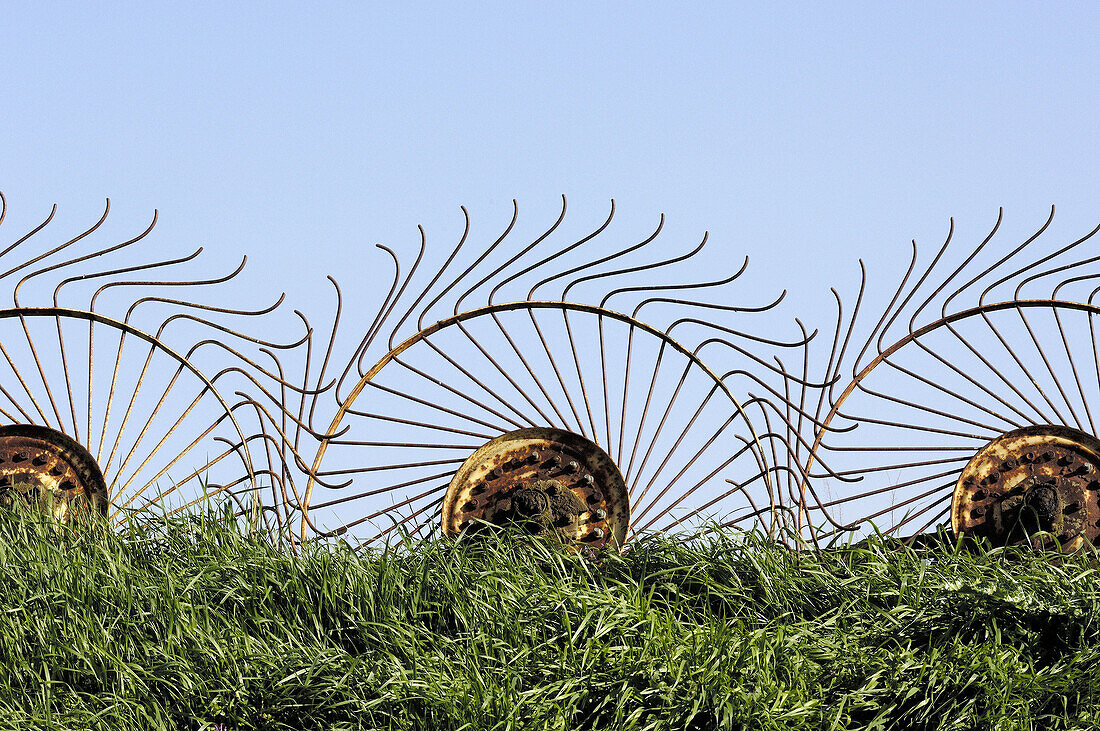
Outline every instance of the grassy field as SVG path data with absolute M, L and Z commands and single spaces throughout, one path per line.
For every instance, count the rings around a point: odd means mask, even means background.
M 447 541 L 360 556 L 329 545 L 296 559 L 209 516 L 164 523 L 152 520 L 125 540 L 90 527 L 62 531 L 34 517 L 3 513 L 0 524 L 0 728 L 381 729 L 833 729 L 1059 729 L 1100 727 L 1100 596 L 1093 553 L 1053 563 L 1027 551 L 902 550 L 878 540 L 817 554 L 796 554 L 752 536 L 724 536 L 688 547 L 656 539 L 638 541 L 624 554 L 582 558 L 532 540 L 506 535 Z

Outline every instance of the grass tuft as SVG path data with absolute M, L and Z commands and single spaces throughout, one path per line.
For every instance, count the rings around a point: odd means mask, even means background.
M 124 539 L 90 519 L 64 528 L 26 511 L 0 511 L 0 728 L 361 729 L 1081 729 L 1100 726 L 1100 605 L 1094 553 L 1053 561 L 1028 550 L 962 550 L 949 542 L 918 552 L 877 537 L 817 554 L 793 552 L 758 535 L 714 535 L 688 546 L 650 536 L 621 553 L 579 557 L 540 539 L 503 533 L 355 554 L 337 545 L 318 545 L 297 558 L 238 528 L 224 512 L 174 519 L 143 518 Z

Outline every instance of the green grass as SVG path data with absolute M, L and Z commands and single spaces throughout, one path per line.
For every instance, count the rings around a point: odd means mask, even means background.
M 63 531 L 33 516 L 2 513 L 0 525 L 0 728 L 448 729 L 828 729 L 832 728 L 1059 729 L 1100 727 L 1100 603 L 1094 554 L 1053 562 L 1025 551 L 970 552 L 945 548 L 914 553 L 876 539 L 817 555 L 794 553 L 754 536 L 724 536 L 688 547 L 656 539 L 635 542 L 623 555 L 581 558 L 536 541 L 505 535 L 435 543 L 362 556 L 328 545 L 294 558 L 213 516 L 146 524 L 124 540 L 90 526 Z

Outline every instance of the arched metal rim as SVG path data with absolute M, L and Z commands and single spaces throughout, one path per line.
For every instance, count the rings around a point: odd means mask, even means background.
M 770 493 L 772 492 L 763 445 L 742 406 L 722 380 L 696 355 L 667 334 L 628 315 L 593 305 L 539 300 L 491 304 L 463 312 L 444 319 L 414 334 L 382 356 L 360 379 L 341 403 L 320 444 L 309 474 L 302 501 L 302 517 L 301 540 L 308 541 L 307 528 L 312 528 L 319 537 L 330 534 L 318 529 L 310 522 L 308 512 L 316 475 L 319 471 L 329 441 L 336 434 L 345 414 L 368 383 L 391 361 L 413 345 L 444 328 L 479 317 L 496 313 L 520 310 L 551 309 L 592 314 L 619 321 L 656 337 L 687 358 L 707 375 L 728 398 L 748 426 L 751 436 L 751 449 Z
M 1100 307 L 1091 304 L 1069 301 L 1044 299 L 1042 300 L 1016 300 L 976 306 L 942 317 L 911 332 L 881 352 L 851 380 L 820 424 L 806 463 L 804 475 L 809 475 L 816 456 L 833 418 L 849 396 L 874 369 L 896 351 L 927 333 L 955 322 L 988 313 L 1012 309 L 1061 308 L 1075 310 L 1093 314 L 1100 314 Z M 802 515 L 809 521 L 809 508 L 806 504 L 806 492 L 809 488 L 808 478 L 804 476 L 800 488 L 800 501 L 802 505 Z M 826 519 L 833 520 L 825 513 Z
M 56 307 L 20 307 L 0 310 L 0 319 L 31 317 L 45 317 L 56 318 L 67 317 L 97 323 L 123 331 L 148 343 L 168 355 L 182 365 L 203 383 L 206 388 L 212 393 L 221 405 L 241 440 L 241 449 L 249 480 L 255 485 L 256 478 L 246 438 L 228 403 L 218 391 L 213 382 L 185 357 L 181 355 L 155 336 L 124 322 L 90 311 Z

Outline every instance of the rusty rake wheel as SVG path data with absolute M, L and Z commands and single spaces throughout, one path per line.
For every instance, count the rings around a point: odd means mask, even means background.
M 795 515 L 798 503 L 774 494 L 769 433 L 755 427 L 749 415 L 761 410 L 783 413 L 770 399 L 745 394 L 745 375 L 761 364 L 780 380 L 781 370 L 768 360 L 774 352 L 804 345 L 750 334 L 746 328 L 783 298 L 749 307 L 722 302 L 747 266 L 707 281 L 674 278 L 699 267 L 694 260 L 707 241 L 658 258 L 651 254 L 665 220 L 648 236 L 616 250 L 604 244 L 615 208 L 595 230 L 564 242 L 554 235 L 566 212 L 564 197 L 559 218 L 535 240 L 519 245 L 505 243 L 519 212 L 491 243 L 471 251 L 466 245 L 473 236 L 468 215 L 462 237 L 433 272 L 424 271 L 426 235 L 413 266 L 403 271 L 391 249 L 394 271 L 390 286 L 357 349 L 335 378 L 335 413 L 325 397 L 308 402 L 309 428 L 321 435 L 316 455 L 309 461 L 296 448 L 289 462 L 309 464 L 301 507 L 301 538 L 339 536 L 359 546 L 383 543 L 404 534 L 422 537 L 456 533 L 486 523 L 520 523 L 535 532 L 553 532 L 582 545 L 620 544 L 642 531 L 674 531 L 709 520 L 775 530 Z M 316 375 L 317 390 L 331 367 L 335 327 Z
M 912 261 L 883 314 L 874 318 L 865 338 L 855 336 L 864 288 L 846 325 L 839 316 L 826 376 L 833 384 L 819 394 L 812 449 L 801 451 L 810 477 L 802 482 L 804 521 L 820 539 L 872 527 L 911 542 L 939 526 L 1001 544 L 1030 540 L 1050 541 L 1070 550 L 1097 538 L 1100 517 L 1096 420 L 1100 415 L 1100 356 L 1097 351 L 1095 298 L 1100 291 L 1100 257 L 1081 254 L 1100 228 L 1056 246 L 1046 243 L 1054 209 L 1040 229 L 1007 251 L 995 245 L 1002 217 L 979 245 L 963 252 L 953 251 L 954 221 L 943 244 L 929 263 L 919 266 L 915 242 Z
M 172 515 L 218 495 L 232 503 L 240 520 L 278 532 L 279 476 L 265 454 L 267 444 L 280 442 L 266 427 L 265 414 L 280 414 L 278 399 L 267 399 L 272 380 L 255 360 L 262 352 L 289 346 L 266 342 L 239 329 L 275 309 L 246 310 L 206 303 L 207 293 L 229 297 L 224 286 L 238 276 L 244 265 L 219 277 L 190 277 L 190 265 L 203 250 L 170 260 L 142 256 L 157 217 L 138 235 L 110 245 L 93 245 L 110 212 L 110 202 L 93 226 L 57 237 L 56 205 L 44 220 L 0 251 L 0 278 L 11 282 L 11 305 L 0 309 L 0 474 L 0 505 L 22 500 L 48 505 L 59 518 L 85 506 L 105 514 L 119 527 L 149 506 Z M 7 202 L 0 194 L 0 224 L 7 213 Z

